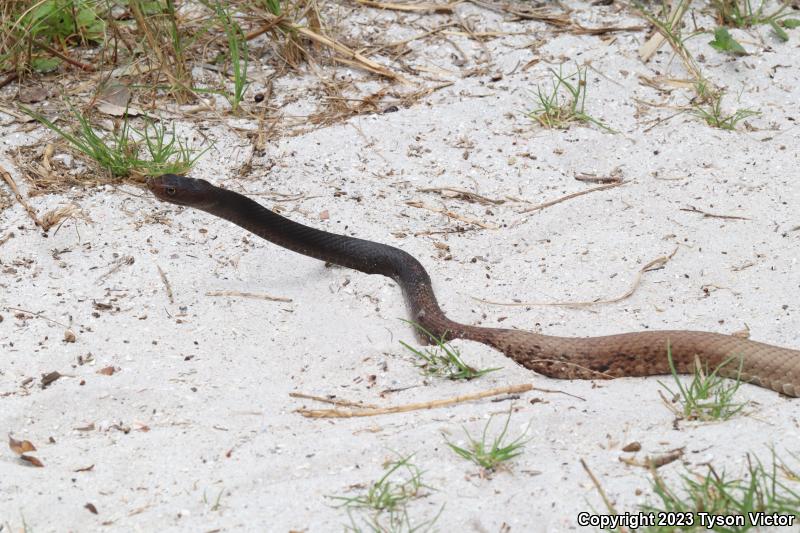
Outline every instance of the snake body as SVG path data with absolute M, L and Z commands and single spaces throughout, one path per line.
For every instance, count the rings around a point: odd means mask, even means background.
M 595 337 L 557 337 L 519 330 L 470 326 L 450 320 L 439 306 L 428 274 L 419 261 L 403 250 L 376 242 L 326 232 L 300 224 L 275 213 L 241 194 L 212 185 L 206 181 L 168 174 L 148 180 L 148 188 L 160 200 L 201 210 L 234 223 L 271 242 L 304 255 L 369 274 L 378 274 L 392 278 L 402 288 L 412 320 L 436 337 L 468 339 L 489 345 L 525 367 L 553 378 L 580 379 L 668 374 L 670 370 L 667 354 L 668 346 L 676 369 L 680 373 L 692 373 L 697 358 L 703 366 L 713 369 L 732 357 L 733 362 L 721 368 L 721 374 L 733 377 L 795 397 L 800 396 L 800 351 L 717 333 L 681 330 L 635 332 Z

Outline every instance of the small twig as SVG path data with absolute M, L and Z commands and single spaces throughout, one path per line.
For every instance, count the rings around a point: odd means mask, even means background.
M 1 238 L 0 239 L 0 247 L 4 244 L 9 240 L 15 236 L 14 232 L 8 232 L 6 235 Z
M 6 306 L 6 309 L 10 311 L 15 311 L 29 314 L 36 318 L 40 318 L 52 323 L 60 326 L 66 329 L 70 329 L 70 327 L 62 323 L 42 315 L 42 312 L 38 312 L 38 313 L 23 309 L 12 307 Z
M 422 202 L 416 201 L 407 201 L 406 204 L 412 207 L 424 209 L 447 216 L 449 218 L 463 222 L 476 225 L 484 229 L 498 229 L 498 226 L 467 217 L 446 209 L 427 205 Z
M 77 60 L 53 48 L 41 41 L 34 39 L 33 44 L 49 53 L 54 55 L 66 62 L 87 72 L 93 72 L 96 70 L 94 66 Z
M 638 271 L 634 280 L 628 290 L 620 296 L 608 299 L 590 301 L 568 302 L 502 302 L 486 300 L 475 297 L 471 297 L 477 301 L 488 304 L 495 305 L 515 307 L 520 306 L 548 306 L 571 307 L 584 307 L 588 306 L 615 303 L 626 299 L 632 295 L 638 287 L 641 282 L 643 275 L 647 272 L 660 269 L 677 253 L 678 246 L 669 255 L 661 256 L 649 262 Z
M 257 299 L 280 302 L 289 303 L 293 301 L 291 298 L 271 296 L 270 295 L 246 292 L 234 291 L 208 291 L 205 296 L 222 296 L 239 297 Z
M 571 26 L 554 30 L 559 33 L 568 32 L 573 35 L 591 35 L 596 36 L 619 32 L 634 32 L 646 30 L 648 26 L 616 26 L 594 27 L 585 27 L 576 22 L 572 22 Z
M 581 458 L 580 462 L 583 468 L 589 476 L 594 485 L 601 497 L 610 513 L 614 515 L 619 515 L 613 504 L 606 494 L 599 481 L 590 469 L 587 464 L 583 458 Z M 628 532 L 627 528 L 621 528 L 620 531 Z
M 557 27 L 569 27 L 574 23 L 566 16 L 556 14 L 548 8 L 536 8 L 526 9 L 523 11 L 512 8 L 510 4 L 503 5 L 486 2 L 479 0 L 469 0 L 472 4 L 497 13 L 507 13 L 513 15 L 519 19 L 528 20 L 534 20 L 553 25 Z
M 585 398 L 569 393 L 565 391 L 550 389 L 546 389 L 537 387 L 536 390 L 541 392 L 557 394 L 562 394 L 578 399 L 582 401 L 587 401 Z
M 606 184 L 619 183 L 623 180 L 613 172 L 608 176 L 599 176 L 592 174 L 585 173 L 575 174 L 575 180 L 583 182 Z
M 646 64 L 668 38 L 657 26 L 657 32 L 653 34 L 647 42 L 640 47 L 639 52 L 640 59 Z M 669 23 L 672 27 L 682 18 L 690 2 L 677 1 L 673 3 L 671 11 L 669 15 Z
M 168 299 L 170 304 L 174 304 L 174 300 L 172 288 L 170 283 L 165 273 L 159 265 L 156 265 L 162 282 L 164 285 Z
M 420 2 L 418 3 L 406 3 L 380 2 L 372 0 L 354 0 L 358 3 L 365 6 L 385 10 L 389 10 L 409 12 L 452 13 L 455 5 L 459 4 L 459 1 L 447 4 L 440 4 Z
M 135 261 L 133 256 L 122 256 L 116 260 L 113 264 L 112 268 L 104 274 L 99 277 L 96 282 L 99 285 L 107 278 L 119 270 L 122 266 L 127 265 L 132 265 Z
M 296 398 L 308 399 L 344 407 L 379 409 L 379 406 L 372 404 L 368 404 L 338 399 L 321 397 L 297 392 L 291 392 L 288 396 Z
M 423 236 L 456 234 L 465 233 L 471 231 L 477 231 L 482 228 L 476 227 L 469 227 L 457 226 L 453 228 L 449 228 L 441 230 L 428 230 L 412 233 L 416 237 Z
M 529 384 L 519 385 L 497 388 L 482 392 L 458 396 L 452 398 L 427 402 L 414 403 L 384 408 L 355 410 L 339 410 L 335 409 L 315 410 L 299 409 L 294 411 L 308 418 L 342 418 L 361 417 L 400 413 L 409 411 L 431 409 L 448 406 L 460 403 L 482 399 L 488 397 L 504 394 L 522 393 L 532 390 L 533 386 Z
M 33 221 L 37 226 L 42 227 L 41 221 L 39 219 L 36 212 L 22 196 L 11 174 L 1 167 L 0 168 L 0 174 L 11 189 L 17 200 L 23 207 Z
M 581 196 L 592 192 L 604 190 L 617 187 L 624 184 L 625 182 L 621 180 L 617 182 L 603 185 L 574 193 L 572 193 L 554 200 L 543 203 L 523 210 L 522 213 L 530 213 L 544 209 L 573 198 Z
M 751 220 L 750 218 L 738 216 L 726 215 L 722 215 L 710 213 L 700 210 L 692 206 L 687 207 L 689 208 L 681 208 L 680 210 L 682 211 L 695 213 L 703 215 L 703 218 L 713 218 L 733 220 Z
M 468 200 L 477 201 L 478 203 L 499 205 L 505 203 L 505 200 L 492 199 L 467 190 L 458 188 L 448 187 L 435 187 L 431 188 L 422 188 L 417 190 L 420 192 L 435 192 L 439 193 L 446 192 L 455 193 L 456 196 L 463 196 Z
M 314 42 L 332 49 L 346 57 L 335 57 L 334 59 L 343 63 L 352 65 L 399 82 L 405 85 L 412 85 L 409 81 L 387 68 L 371 60 L 360 53 L 349 48 L 338 41 L 317 33 L 308 28 L 290 23 L 279 17 L 272 17 L 264 25 L 249 33 L 244 37 L 249 40 L 276 27 L 299 34 Z

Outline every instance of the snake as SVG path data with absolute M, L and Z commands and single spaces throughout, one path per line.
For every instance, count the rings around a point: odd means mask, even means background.
M 429 274 L 416 258 L 399 248 L 368 240 L 332 233 L 300 224 L 274 212 L 242 194 L 216 186 L 205 180 L 170 174 L 147 179 L 146 186 L 158 200 L 196 209 L 229 221 L 270 242 L 303 255 L 365 273 L 385 276 L 394 280 L 402 290 L 412 322 L 432 338 L 442 341 L 461 339 L 482 343 L 498 350 L 517 363 L 542 375 L 562 379 L 589 379 L 664 375 L 672 373 L 691 374 L 698 368 L 716 369 L 719 375 L 733 378 L 773 390 L 790 397 L 800 397 L 800 351 L 759 342 L 738 336 L 702 331 L 676 330 L 651 330 L 592 337 L 573 337 L 553 336 L 522 330 L 472 326 L 450 320 L 438 303 Z

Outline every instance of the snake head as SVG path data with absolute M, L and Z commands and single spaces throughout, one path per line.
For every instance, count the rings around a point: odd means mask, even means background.
M 214 191 L 216 187 L 204 180 L 185 177 L 173 174 L 165 174 L 157 177 L 149 178 L 146 183 L 148 189 L 160 200 L 174 204 L 193 207 L 201 209 L 210 205 L 214 204 Z

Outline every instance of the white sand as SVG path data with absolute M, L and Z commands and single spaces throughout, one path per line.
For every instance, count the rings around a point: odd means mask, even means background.
M 91 216 L 92 223 L 69 221 L 45 239 L 18 204 L 0 213 L 0 235 L 15 233 L 0 249 L 0 433 L 32 441 L 45 468 L 27 467 L 8 449 L 0 455 L 0 523 L 14 531 L 109 531 L 338 531 L 350 520 L 328 495 L 354 496 L 383 473 L 383 462 L 410 453 L 431 489 L 407 508 L 413 524 L 429 520 L 445 505 L 436 525 L 441 531 L 563 531 L 577 529 L 578 512 L 606 509 L 579 460 L 584 458 L 620 512 L 653 500 L 648 470 L 618 461 L 685 448 L 683 458 L 659 470 L 670 481 L 709 462 L 718 470 L 741 476 L 749 452 L 769 463 L 771 446 L 783 457 L 799 453 L 800 417 L 796 401 L 753 386 L 742 386 L 736 399 L 747 402 L 746 414 L 722 423 L 679 422 L 660 399 L 658 378 L 568 382 L 542 378 L 479 343 L 456 342 L 471 365 L 503 369 L 470 383 L 424 378 L 398 341 L 415 343 L 399 290 L 392 281 L 324 264 L 276 247 L 203 213 L 158 203 L 145 191 L 126 186 L 33 198 L 39 213 L 73 202 Z M 250 155 L 250 143 L 214 121 L 204 133 L 217 143 L 190 174 L 252 195 L 303 224 L 399 246 L 419 258 L 430 272 L 443 306 L 455 321 L 568 335 L 596 335 L 634 330 L 689 328 L 731 333 L 749 327 L 753 340 L 800 347 L 800 252 L 799 130 L 800 34 L 791 30 L 789 43 L 778 42 L 766 27 L 735 34 L 754 55 L 733 60 L 710 49 L 703 36 L 690 42 L 708 76 L 731 91 L 724 105 L 761 110 L 735 133 L 713 129 L 687 113 L 655 125 L 676 111 L 636 103 L 684 104 L 690 92 L 676 90 L 670 97 L 640 83 L 639 75 L 685 76 L 666 48 L 647 66 L 635 55 L 645 33 L 621 33 L 608 45 L 598 37 L 555 34 L 538 22 L 509 23 L 473 5 L 456 8 L 480 30 L 529 32 L 486 41 L 491 73 L 504 73 L 495 83 L 488 74 L 461 78 L 447 41 L 414 42 L 410 65 L 436 65 L 453 85 L 395 113 L 368 115 L 270 144 L 248 177 L 233 174 Z M 536 83 L 549 83 L 548 62 L 591 61 L 587 112 L 622 133 L 614 135 L 579 125 L 563 130 L 543 130 L 525 118 Z M 479 401 L 435 410 L 333 421 L 305 419 L 293 410 L 325 405 L 289 397 L 292 391 L 384 405 L 439 399 L 522 382 L 570 394 L 530 392 L 511 402 Z M 477 435 L 490 415 L 513 406 L 512 437 L 530 425 L 525 453 L 489 480 L 447 448 L 444 437 L 464 444 L 462 425 Z M 618 303 L 584 308 L 492 306 L 474 300 L 577 301 L 611 298 L 626 292 L 643 264 L 677 249 L 665 268 L 647 273 L 634 295 Z M 523 208 L 594 186 L 574 180 L 577 174 L 609 175 L 617 169 L 626 185 L 586 195 L 525 216 Z M 427 187 L 460 187 L 494 199 L 513 197 L 532 202 L 486 206 L 418 191 Z M 581 5 L 575 16 L 587 26 L 641 24 L 635 17 Z M 33 140 L 15 123 L 2 128 L 2 165 L 24 186 L 10 158 L 16 148 Z M 500 227 L 481 230 L 406 203 L 411 200 Z M 210 291 L 241 291 L 290 298 L 290 303 L 205 295 Z M 453 34 L 472 68 L 485 52 L 471 40 Z M 72 327 L 77 342 L 63 343 L 64 327 L 42 318 L 18 317 L 17 307 Z M 307 82 L 276 83 L 279 101 Z M 42 390 L 39 375 L 54 371 L 67 375 Z M 681 209 L 692 208 L 747 220 L 709 218 Z M 459 225 L 471 231 L 414 236 L 420 232 L 452 230 Z M 620 451 L 633 440 L 643 445 L 637 455 Z M 175 299 L 169 301 L 158 267 L 167 277 Z M 406 27 L 387 41 L 419 33 Z M 112 377 L 96 373 L 109 365 L 119 369 Z M 445 21 L 444 16 L 426 16 L 425 26 Z M 394 15 L 370 12 L 368 19 L 387 20 Z M 110 272 L 120 257 L 134 260 Z

